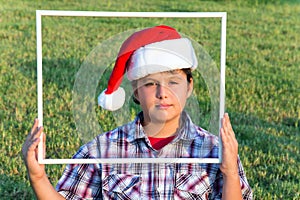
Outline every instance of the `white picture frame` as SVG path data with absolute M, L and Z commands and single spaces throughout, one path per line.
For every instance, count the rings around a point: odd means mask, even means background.
M 37 61 L 37 102 L 39 126 L 43 126 L 43 87 L 42 82 L 43 78 L 42 71 L 42 16 L 56 16 L 79 17 L 121 17 L 144 18 L 149 18 L 153 17 L 158 18 L 221 18 L 220 64 L 220 84 L 219 127 L 219 131 L 221 127 L 221 120 L 225 111 L 225 75 L 226 53 L 226 30 L 227 12 L 112 12 L 90 11 L 70 11 L 48 10 L 36 10 L 36 27 Z M 219 135 L 219 158 L 122 158 L 78 159 L 48 159 L 44 158 L 44 145 L 41 138 L 38 148 L 38 162 L 41 164 L 84 164 L 105 163 L 109 164 L 118 163 L 222 163 L 222 143 Z

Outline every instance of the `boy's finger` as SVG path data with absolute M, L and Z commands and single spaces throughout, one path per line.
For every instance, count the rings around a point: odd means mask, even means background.
M 31 142 L 29 145 L 28 150 L 35 150 L 37 147 L 40 140 L 41 139 L 37 138 L 32 141 Z
M 235 136 L 230 120 L 228 113 L 225 113 L 224 116 L 224 122 L 223 126 L 224 126 L 226 131 L 228 135 L 235 137 Z
M 226 122 L 229 130 L 232 131 L 233 131 L 233 130 L 230 119 L 228 113 L 226 113 Z
M 41 127 L 37 128 L 37 129 L 32 135 L 28 135 L 27 142 L 28 140 L 29 144 L 35 143 L 34 142 L 38 139 L 39 139 L 41 135 L 43 132 L 43 127 Z
M 43 157 L 45 160 L 46 156 L 46 136 L 44 132 L 43 134 Z
M 31 135 L 34 133 L 38 126 L 38 121 L 37 117 L 34 121 L 34 123 L 32 127 L 30 132 L 28 133 Z
M 38 127 L 39 122 L 37 118 L 34 120 L 34 123 L 32 127 L 30 132 L 28 133 L 27 138 L 30 140 L 34 139 L 34 137 L 35 139 L 37 134 L 39 135 L 41 134 L 39 134 L 42 129 L 40 128 L 42 127 Z
M 224 134 L 229 135 L 228 125 L 227 124 L 227 120 L 225 114 L 224 115 L 222 121 L 222 127 L 224 131 Z

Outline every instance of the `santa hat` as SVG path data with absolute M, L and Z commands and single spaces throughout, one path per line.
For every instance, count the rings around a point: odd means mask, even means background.
M 127 71 L 127 76 L 130 81 L 142 78 L 150 74 L 167 71 L 178 69 L 189 68 L 193 70 L 197 67 L 197 61 L 193 47 L 189 39 L 181 37 L 177 31 L 171 27 L 163 25 L 161 25 L 139 31 L 133 34 L 125 41 L 121 47 L 112 72 L 108 82 L 107 88 L 98 97 L 98 104 L 104 109 L 113 111 L 122 107 L 125 101 L 125 93 L 124 89 L 120 87 L 125 72 Z

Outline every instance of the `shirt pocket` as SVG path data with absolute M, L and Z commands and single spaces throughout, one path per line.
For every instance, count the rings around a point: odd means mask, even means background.
M 140 198 L 141 176 L 137 175 L 125 174 L 111 174 L 104 178 L 103 183 L 103 194 L 105 198 L 103 199 L 123 199 L 121 200 L 130 199 L 135 199 L 139 200 Z
M 209 177 L 206 172 L 201 172 L 203 173 L 198 173 L 186 174 L 178 173 L 176 174 L 175 183 L 174 195 L 174 199 L 184 199 L 189 200 L 200 199 L 209 199 L 209 198 L 211 191 L 211 186 L 210 182 Z

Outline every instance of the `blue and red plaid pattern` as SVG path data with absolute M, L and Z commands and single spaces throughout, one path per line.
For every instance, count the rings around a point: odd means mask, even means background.
M 171 163 L 159 164 L 151 163 L 147 164 L 141 163 L 127 163 L 125 164 L 77 164 L 67 165 L 63 174 L 56 187 L 57 191 L 67 199 L 125 199 L 138 200 L 157 199 L 161 200 L 178 199 L 196 200 L 201 199 L 221 199 L 222 195 L 223 180 L 221 172 L 219 168 L 219 164 Z M 173 141 L 158 151 L 153 148 L 143 130 L 141 123 L 142 117 L 142 113 L 139 114 L 134 121 L 108 132 L 99 135 L 93 140 L 80 148 L 73 158 L 175 158 L 218 158 L 218 137 L 209 133 L 201 128 L 193 124 L 187 113 L 183 112 L 182 117 L 181 127 Z M 241 187 L 244 199 L 252 199 L 252 191 L 248 183 L 240 160 L 238 160 Z

